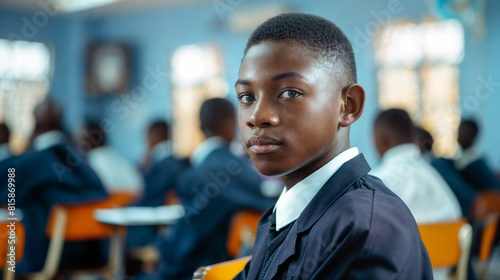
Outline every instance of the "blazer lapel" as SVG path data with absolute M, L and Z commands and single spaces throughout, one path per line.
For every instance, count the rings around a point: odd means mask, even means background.
M 299 233 L 309 230 L 321 217 L 332 204 L 350 189 L 354 182 L 369 172 L 370 168 L 363 155 L 360 154 L 342 165 L 340 169 L 331 176 L 330 178 L 315 196 L 301 214 L 297 220 L 297 229 Z
M 300 235 L 304 234 L 308 230 L 316 223 L 327 209 L 350 188 L 355 181 L 369 172 L 370 168 L 363 155 L 361 154 L 351 160 L 345 163 L 327 182 L 304 210 L 295 222 L 283 243 L 278 249 L 277 256 L 271 265 L 267 272 L 265 279 L 273 279 L 278 271 L 279 266 L 283 265 L 286 261 L 297 253 L 298 243 L 301 239 Z M 259 263 L 262 263 L 266 250 L 266 240 L 261 245 L 258 252 Z M 258 274 L 253 274 L 247 279 L 257 279 Z M 268 221 L 265 228 L 265 234 L 269 230 L 270 224 Z
M 273 279 L 277 272 L 278 272 L 278 268 L 294 255 L 296 254 L 297 243 L 298 239 L 297 223 L 294 223 L 287 236 L 279 248 L 277 249 L 278 251 L 276 255 L 277 257 L 274 259 L 269 268 L 264 279 Z
M 258 279 L 259 274 L 261 266 L 266 254 L 267 248 L 267 242 L 268 240 L 267 235 L 271 226 L 269 218 L 273 211 L 273 207 L 269 208 L 263 215 L 259 223 L 257 230 L 256 242 L 253 250 L 251 262 L 252 264 L 250 271 L 249 271 L 247 279 Z

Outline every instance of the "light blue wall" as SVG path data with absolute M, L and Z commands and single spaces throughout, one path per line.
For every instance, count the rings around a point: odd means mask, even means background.
M 486 36 L 481 40 L 477 40 L 471 39 L 471 35 L 467 32 L 465 46 L 465 57 L 461 64 L 461 82 L 460 86 L 461 96 L 461 107 L 463 116 L 475 118 L 480 123 L 480 132 L 478 145 L 481 150 L 489 162 L 494 166 L 496 170 L 500 170 L 500 65 L 500 1 L 488 1 L 488 5 L 486 9 Z
M 110 143 L 131 160 L 138 161 L 142 156 L 144 144 L 144 128 L 151 120 L 170 116 L 169 78 L 164 78 L 137 101 L 111 96 L 98 99 L 86 97 L 84 87 L 84 57 L 86 44 L 90 42 L 123 42 L 133 46 L 135 86 L 143 86 L 143 79 L 149 75 L 148 69 L 158 69 L 160 76 L 169 74 L 169 59 L 174 50 L 181 45 L 196 43 L 216 43 L 221 48 L 224 60 L 227 80 L 231 90 L 230 97 L 235 93 L 232 87 L 236 79 L 243 49 L 249 34 L 234 34 L 227 27 L 227 14 L 220 18 L 211 0 L 201 5 L 164 9 L 119 16 L 108 16 L 104 18 L 67 17 L 51 18 L 48 25 L 41 28 L 34 40 L 52 42 L 56 51 L 55 72 L 52 89 L 55 95 L 68 106 L 67 123 L 70 129 L 75 130 L 85 114 L 107 117 L 112 121 Z M 358 80 L 368 93 L 364 114 L 351 130 L 351 144 L 360 148 L 372 165 L 377 165 L 378 159 L 372 141 L 372 120 L 377 111 L 377 95 L 376 70 L 373 60 L 373 36 L 380 23 L 398 19 L 410 19 L 419 21 L 428 16 L 426 1 L 394 0 L 383 0 L 371 1 L 361 0 L 343 1 L 339 0 L 305 1 L 275 1 L 289 4 L 297 11 L 311 13 L 328 18 L 340 26 L 351 40 L 355 49 L 358 68 Z M 463 98 L 473 98 L 475 89 L 480 84 L 479 77 L 487 79 L 491 74 L 493 81 L 500 82 L 500 71 L 498 67 L 500 60 L 500 35 L 500 1 L 489 0 L 487 10 L 487 34 L 484 40 L 479 42 L 473 40 L 467 31 L 466 35 L 465 56 L 461 66 L 460 90 Z M 491 94 L 480 95 L 477 108 L 472 109 L 462 102 L 462 111 L 479 119 L 484 131 L 479 142 L 481 150 L 487 151 L 490 162 L 500 169 L 500 132 L 498 128 L 500 99 L 500 86 L 496 86 Z M 8 31 L 22 29 L 20 17 L 29 15 L 0 11 L 0 38 L 5 38 Z M 223 3 L 238 3 L 233 9 L 237 11 L 267 3 L 271 1 L 235 1 L 219 0 Z M 84 111 L 83 104 L 89 108 Z

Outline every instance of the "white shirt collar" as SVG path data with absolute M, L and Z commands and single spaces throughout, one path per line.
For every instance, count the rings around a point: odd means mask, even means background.
M 295 185 L 289 190 L 284 189 L 275 206 L 276 218 L 276 229 L 277 231 L 296 220 L 318 192 L 336 171 L 346 162 L 350 160 L 359 154 L 358 148 L 354 147 L 345 151 L 338 155 L 330 161 Z
M 201 164 L 209 155 L 211 153 L 216 149 L 225 143 L 224 139 L 220 137 L 215 136 L 213 137 L 207 138 L 206 140 L 199 145 L 197 147 L 193 152 L 191 156 L 190 157 L 190 161 L 193 166 L 197 166 Z
M 153 164 L 155 164 L 166 158 L 171 155 L 172 151 L 171 145 L 171 141 L 170 140 L 166 140 L 157 144 L 152 148 L 151 153 Z
M 33 147 L 35 151 L 40 151 L 46 149 L 55 145 L 63 143 L 65 139 L 65 136 L 61 131 L 53 130 L 41 134 L 34 139 L 33 143 Z
M 460 150 L 458 154 L 454 160 L 454 165 L 456 169 L 461 170 L 465 169 L 468 165 L 477 160 L 480 159 L 481 155 L 478 150 L 475 146 L 472 146 L 467 149 L 464 150 L 464 149 L 460 147 Z
M 2 143 L 4 144 L 0 144 L 0 161 L 1 161 L 8 158 L 12 156 L 12 154 L 10 150 L 9 143 Z
M 410 160 L 421 159 L 421 153 L 419 148 L 416 144 L 410 143 L 406 143 L 408 144 L 401 144 L 391 148 L 385 152 L 385 153 L 382 158 L 382 162 L 385 163 L 389 163 L 395 161 L 406 161 Z

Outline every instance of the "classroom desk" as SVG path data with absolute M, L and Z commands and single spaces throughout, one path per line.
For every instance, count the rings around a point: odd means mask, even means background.
M 110 279 L 125 279 L 125 273 L 123 265 L 125 254 L 124 250 L 127 227 L 132 226 L 161 225 L 171 225 L 184 216 L 184 208 L 180 205 L 168 205 L 170 206 L 148 207 L 129 207 L 109 209 L 99 209 L 95 210 L 94 215 L 95 219 L 99 222 L 113 226 L 115 230 L 110 242 L 110 265 L 112 274 Z

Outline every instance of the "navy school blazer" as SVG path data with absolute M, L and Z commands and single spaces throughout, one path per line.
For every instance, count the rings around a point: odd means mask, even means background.
M 96 175 L 84 161 L 82 156 L 76 152 L 74 148 L 67 144 L 59 144 L 43 150 L 26 154 L 8 159 L 0 162 L 0 172 L 2 180 L 0 184 L 0 204 L 6 204 L 9 193 L 7 179 L 9 168 L 15 168 L 15 207 L 23 211 L 23 223 L 25 227 L 25 250 L 23 258 L 16 266 L 16 273 L 22 273 L 40 271 L 44 264 L 48 248 L 49 240 L 45 233 L 46 225 L 52 206 L 59 203 L 73 203 L 101 199 L 107 196 L 106 191 Z
M 304 210 L 294 224 L 270 265 L 264 279 L 380 279 L 384 280 L 397 279 L 433 279 L 431 264 L 425 247 L 421 239 L 417 225 L 407 206 L 377 178 L 367 174 L 370 168 L 363 155 L 358 155 L 343 165 L 327 182 Z M 273 208 L 266 211 L 259 223 L 253 255 L 252 259 L 234 279 L 258 279 L 261 266 L 266 252 L 267 234 L 270 227 L 269 217 Z

